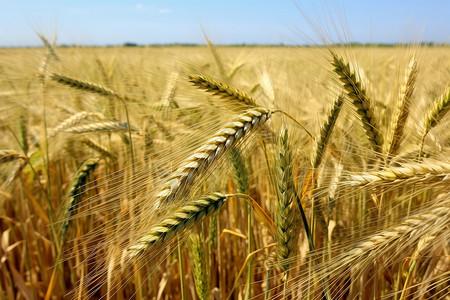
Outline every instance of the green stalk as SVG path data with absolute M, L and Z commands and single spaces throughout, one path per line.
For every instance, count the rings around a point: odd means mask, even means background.
M 180 281 L 181 299 L 184 300 L 186 299 L 185 290 L 184 272 L 183 259 L 181 248 L 180 238 L 178 236 L 178 244 L 177 248 L 178 256 Z

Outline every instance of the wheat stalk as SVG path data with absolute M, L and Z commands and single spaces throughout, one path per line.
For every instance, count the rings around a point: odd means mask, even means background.
M 248 137 L 252 131 L 264 124 L 271 115 L 272 111 L 266 108 L 261 107 L 258 107 L 247 110 L 242 114 L 234 118 L 220 130 L 202 146 L 186 159 L 167 181 L 163 188 L 156 196 L 157 200 L 156 207 L 158 207 L 164 203 L 171 203 L 178 195 L 182 194 L 192 181 L 201 174 L 213 165 L 223 154 Z
M 237 88 L 233 87 L 221 82 L 215 80 L 209 77 L 200 75 L 189 75 L 189 81 L 199 88 L 218 96 L 235 101 L 235 103 L 242 104 L 250 106 L 258 106 L 257 101 L 251 96 L 245 92 Z
M 370 99 L 367 95 L 366 91 L 362 85 L 360 78 L 357 71 L 352 71 L 349 64 L 345 62 L 343 58 L 339 56 L 331 50 L 331 53 L 333 60 L 332 64 L 335 72 L 339 77 L 343 86 L 356 109 L 357 114 L 361 120 L 363 128 L 369 141 L 374 151 L 380 153 L 383 142 L 383 137 L 379 129 Z
M 127 256 L 130 258 L 134 258 L 142 255 L 151 247 L 161 244 L 171 238 L 174 234 L 179 233 L 193 225 L 194 223 L 216 211 L 222 207 L 228 197 L 220 193 L 214 193 L 200 199 L 188 202 L 175 211 L 172 215 L 167 217 L 159 223 L 151 227 L 146 235 L 140 238 L 127 249 Z
M 442 177 L 450 174 L 450 163 L 441 161 L 433 161 L 425 161 L 418 163 L 412 163 L 404 164 L 399 167 L 389 167 L 380 171 L 355 174 L 349 176 L 349 184 L 353 186 L 360 186 L 370 184 L 391 182 L 412 179 L 419 179 L 428 176 L 437 176 Z
M 403 84 L 401 88 L 398 101 L 392 119 L 388 138 L 386 142 L 386 151 L 385 151 L 390 161 L 390 157 L 395 156 L 398 152 L 402 139 L 404 130 L 409 113 L 413 97 L 417 75 L 417 59 L 413 56 L 410 61 L 406 70 Z

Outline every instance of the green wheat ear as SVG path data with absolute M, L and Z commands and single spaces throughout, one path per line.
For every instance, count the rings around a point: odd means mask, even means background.
M 192 257 L 192 261 L 194 277 L 195 285 L 198 296 L 200 300 L 208 300 L 210 291 L 210 274 L 209 270 L 208 259 L 206 255 L 206 249 L 205 244 L 201 238 L 199 234 L 194 234 L 190 236 L 190 241 Z
M 133 258 L 142 255 L 151 247 L 161 244 L 171 238 L 174 234 L 179 233 L 188 228 L 201 219 L 220 209 L 224 204 L 227 198 L 224 194 L 218 193 L 214 193 L 200 199 L 188 202 L 158 224 L 149 229 L 148 233 L 136 241 L 133 245 L 128 248 L 128 257 Z
M 281 262 L 280 267 L 286 272 L 289 268 L 290 263 L 286 260 L 294 255 L 295 256 L 298 237 L 298 230 L 300 227 L 296 224 L 298 220 L 297 217 L 299 214 L 294 204 L 294 174 L 293 170 L 294 164 L 294 160 L 292 150 L 292 144 L 290 146 L 288 132 L 285 128 L 281 134 L 279 140 L 279 145 L 278 156 L 276 162 L 276 177 L 278 197 L 278 211 L 276 217 L 276 224 L 278 229 L 276 238 L 277 242 L 278 260 Z
M 320 133 L 318 138 L 314 139 L 314 144 L 312 154 L 311 163 L 314 168 L 318 168 L 323 158 L 324 153 L 336 123 L 344 101 L 344 96 L 340 95 L 335 101 L 331 110 L 326 120 L 323 124 L 320 129 Z
M 62 226 L 62 235 L 63 239 L 64 239 L 69 227 L 72 218 L 76 212 L 81 198 L 81 196 L 84 191 L 90 175 L 94 172 L 97 167 L 99 162 L 99 158 L 92 158 L 85 161 L 82 166 L 78 170 L 71 186 L 68 193 L 69 201 L 66 213 L 65 214 L 65 220 Z

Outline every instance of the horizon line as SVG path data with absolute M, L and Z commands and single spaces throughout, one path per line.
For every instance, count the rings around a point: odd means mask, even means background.
M 426 42 L 412 43 L 372 43 L 352 42 L 342 43 L 320 44 L 295 44 L 273 43 L 245 43 L 213 44 L 217 47 L 294 47 L 303 47 L 307 48 L 337 46 L 372 46 L 385 47 L 408 46 L 436 46 L 441 47 L 450 45 L 450 43 L 443 42 L 424 41 Z M 131 42 L 126 42 L 119 44 L 107 44 L 99 45 L 95 44 L 91 45 L 87 44 L 56 44 L 55 47 L 64 48 L 76 47 L 81 48 L 123 47 L 135 48 L 144 47 L 172 47 L 176 46 L 191 47 L 207 47 L 207 44 L 199 43 L 185 43 L 181 42 L 165 43 L 156 43 L 142 44 Z M 0 49 L 41 48 L 45 48 L 45 45 L 24 45 L 20 46 L 0 45 Z

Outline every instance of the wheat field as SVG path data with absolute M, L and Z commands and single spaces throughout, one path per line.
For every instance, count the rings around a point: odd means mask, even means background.
M 0 299 L 450 299 L 450 147 L 449 114 L 450 52 L 448 46 L 359 47 L 355 46 L 301 47 L 219 47 L 212 45 L 192 47 L 56 47 L 44 37 L 42 48 L 0 49 L 0 233 Z

